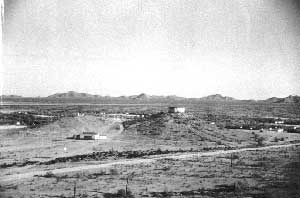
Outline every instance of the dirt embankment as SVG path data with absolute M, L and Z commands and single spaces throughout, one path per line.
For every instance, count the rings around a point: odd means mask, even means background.
M 96 147 L 100 147 L 103 145 L 109 145 L 109 142 L 113 141 L 121 135 L 123 128 L 121 120 L 113 119 L 104 119 L 94 116 L 83 116 L 81 117 L 65 117 L 50 124 L 39 128 L 20 130 L 13 130 L 1 132 L 0 135 L 1 140 L 0 147 L 1 156 L 0 161 L 0 167 L 19 167 L 37 164 L 41 161 L 44 161 L 48 159 L 54 159 L 58 157 L 90 153 L 94 151 L 101 151 Z M 74 135 L 82 134 L 84 132 L 95 132 L 107 136 L 107 139 L 102 141 L 84 141 L 69 139 L 68 138 Z M 66 153 L 64 147 L 68 149 Z M 109 149 L 102 149 L 107 151 Z
M 77 155 L 65 157 L 59 157 L 45 162 L 33 161 L 28 161 L 21 163 L 16 163 L 16 162 L 8 164 L 1 164 L 0 167 L 1 168 L 19 167 L 23 167 L 29 165 L 50 165 L 58 163 L 72 162 L 87 161 L 99 161 L 111 159 L 113 160 L 116 159 L 130 159 L 148 156 L 179 153 L 192 152 L 197 152 L 193 150 L 180 150 L 182 149 L 176 150 L 167 150 L 155 149 L 157 150 L 152 150 L 144 151 L 140 150 L 136 151 L 113 151 L 113 150 L 106 152 L 95 152 L 87 154 Z M 213 148 L 209 149 L 210 148 L 206 149 L 204 150 L 210 150 Z
M 112 130 L 115 130 L 119 132 L 121 122 L 116 120 L 110 119 L 104 119 L 99 117 L 93 116 L 84 116 L 82 117 L 67 117 L 45 126 L 44 126 L 37 130 L 33 130 L 33 132 L 38 132 L 44 134 L 58 135 L 62 134 L 66 136 L 71 136 L 75 134 L 79 134 L 83 132 L 84 131 L 91 131 L 96 132 L 102 134 L 106 134 L 111 133 Z
M 157 114 L 154 114 L 148 117 L 123 122 L 124 128 L 126 133 L 137 136 L 144 136 L 151 137 L 155 139 L 165 140 L 180 141 L 184 140 L 198 142 L 212 142 L 220 144 L 218 145 L 232 146 L 240 144 L 244 142 L 248 145 L 255 144 L 254 136 L 250 133 L 246 133 L 239 130 L 233 131 L 227 131 L 220 129 L 216 124 L 210 124 L 197 115 L 191 114 L 176 114 L 161 113 Z

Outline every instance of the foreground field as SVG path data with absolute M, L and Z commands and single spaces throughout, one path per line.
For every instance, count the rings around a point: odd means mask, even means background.
M 0 130 L 0 193 L 1 197 L 74 197 L 74 185 L 76 185 L 76 197 L 122 197 L 125 193 L 127 197 L 271 197 L 297 197 L 299 192 L 299 151 L 300 133 L 280 133 L 268 130 L 259 130 L 258 126 L 270 125 L 260 121 L 273 121 L 275 116 L 283 115 L 292 122 L 297 123 L 299 118 L 299 107 L 283 106 L 262 106 L 262 104 L 227 104 L 209 104 L 210 106 L 196 106 L 192 104 L 187 105 L 189 111 L 184 114 L 171 114 L 160 112 L 164 109 L 162 105 L 84 106 L 24 106 L 18 107 L 26 113 L 6 114 L 1 115 L 1 123 L 9 122 L 13 123 L 19 119 L 28 124 L 28 128 L 19 129 L 15 128 Z M 80 133 L 84 131 L 93 131 L 107 136 L 107 140 L 79 140 L 69 138 Z M 132 113 L 145 115 L 145 117 L 131 119 L 117 118 L 113 116 L 104 116 L 103 111 L 108 115 L 112 113 Z M 18 111 L 17 107 L 7 106 L 5 111 Z M 245 127 L 243 128 L 227 128 L 234 125 Z M 258 116 L 267 116 L 272 118 L 262 119 Z
M 298 197 L 300 194 L 300 156 L 299 145 L 268 147 L 257 149 L 246 149 L 223 152 L 219 151 L 190 154 L 167 156 L 162 156 L 150 159 L 143 159 L 111 163 L 101 165 L 80 167 L 73 169 L 68 168 L 51 170 L 41 172 L 37 172 L 31 175 L 27 174 L 18 182 L 11 182 L 8 177 L 1 182 L 6 182 L 6 188 L 2 196 L 23 197 L 71 197 L 75 194 L 79 197 L 120 197 L 125 190 L 133 196 L 140 197 L 251 197 Z

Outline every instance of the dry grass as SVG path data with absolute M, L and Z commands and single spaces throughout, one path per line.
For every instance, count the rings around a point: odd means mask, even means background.
M 166 109 L 167 105 L 119 106 L 81 106 L 79 110 L 90 115 L 82 117 L 65 117 L 53 123 L 32 129 L 17 131 L 6 131 L 0 133 L 1 140 L 0 145 L 0 164 L 26 164 L 22 166 L 13 166 L 2 169 L 0 175 L 22 173 L 34 170 L 42 170 L 100 163 L 119 159 L 118 155 L 99 160 L 83 158 L 77 161 L 66 161 L 47 165 L 43 163 L 57 158 L 70 159 L 75 156 L 82 155 L 89 155 L 96 152 L 108 152 L 123 153 L 137 151 L 143 153 L 153 150 L 170 151 L 182 150 L 191 151 L 268 145 L 273 144 L 283 144 L 300 140 L 300 134 L 278 133 L 267 131 L 232 129 L 225 129 L 226 123 L 248 121 L 248 117 L 279 116 L 294 118 L 299 118 L 300 112 L 299 107 L 278 104 L 272 105 L 253 103 L 198 103 L 200 104 L 186 104 L 189 113 L 182 115 L 157 114 L 146 118 L 125 123 L 125 131 L 121 132 L 119 123 L 114 120 L 104 120 L 97 116 L 97 112 L 106 111 L 104 112 L 154 113 Z M 178 160 L 164 159 L 151 164 L 127 165 L 120 165 L 109 169 L 105 169 L 60 175 L 49 174 L 20 182 L 16 181 L 11 185 L 7 185 L 0 187 L 0 195 L 4 197 L 71 197 L 73 193 L 74 182 L 77 183 L 77 195 L 83 197 L 124 196 L 122 189 L 126 188 L 128 175 L 134 173 L 134 177 L 130 180 L 128 185 L 134 197 L 247 197 L 280 197 L 297 195 L 299 187 L 299 149 L 295 147 L 290 150 L 278 150 L 254 152 L 246 152 L 232 156 L 205 157 L 185 160 Z M 110 137 L 107 141 L 77 141 L 66 138 L 83 131 L 95 131 L 106 134 Z M 78 111 L 79 107 L 74 106 L 64 107 L 50 107 L 44 106 L 32 111 L 51 111 L 55 114 L 65 109 L 67 115 Z M 68 151 L 63 151 L 65 146 Z

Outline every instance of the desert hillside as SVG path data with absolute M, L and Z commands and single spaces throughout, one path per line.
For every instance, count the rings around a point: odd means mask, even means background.
M 93 116 L 83 116 L 81 117 L 65 117 L 61 119 L 47 125 L 41 127 L 37 129 L 32 129 L 31 132 L 41 135 L 48 135 L 50 136 L 55 135 L 59 135 L 63 137 L 70 137 L 77 134 L 81 134 L 83 132 L 94 132 L 105 135 L 112 135 L 115 131 L 120 132 L 121 121 L 115 120 L 105 119 Z

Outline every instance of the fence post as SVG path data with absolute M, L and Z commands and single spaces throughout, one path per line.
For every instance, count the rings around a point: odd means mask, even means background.
M 76 180 L 74 183 L 74 198 L 76 198 Z
M 127 177 L 126 182 L 125 195 L 127 196 L 128 189 L 129 177 Z

